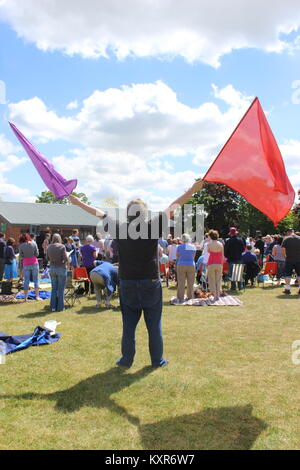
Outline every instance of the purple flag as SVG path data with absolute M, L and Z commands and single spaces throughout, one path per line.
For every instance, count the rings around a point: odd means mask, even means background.
M 43 155 L 38 152 L 35 148 L 24 136 L 17 128 L 13 123 L 9 123 L 13 131 L 24 148 L 48 189 L 54 194 L 57 199 L 62 199 L 70 195 L 77 185 L 77 180 L 75 179 L 67 181 L 55 170 L 53 166 Z

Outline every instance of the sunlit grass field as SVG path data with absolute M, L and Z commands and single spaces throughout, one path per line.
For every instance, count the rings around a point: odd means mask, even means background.
M 95 298 L 83 298 L 79 304 L 58 314 L 49 313 L 48 301 L 0 305 L 0 330 L 12 335 L 31 333 L 37 325 L 43 325 L 46 320 L 53 319 L 62 322 L 57 330 L 63 337 L 57 342 L 46 346 L 32 347 L 7 356 L 6 364 L 0 366 L 0 449 L 103 449 L 107 450 L 172 449 L 294 449 L 300 448 L 300 366 L 292 363 L 292 343 L 300 338 L 300 298 L 295 287 L 291 296 L 285 298 L 280 287 L 250 288 L 240 295 L 243 305 L 238 307 L 209 307 L 171 306 L 169 301 L 175 290 L 164 288 L 163 326 L 166 357 L 170 362 L 168 367 L 153 370 L 149 365 L 147 332 L 143 320 L 137 328 L 137 354 L 133 368 L 122 372 L 114 365 L 120 354 L 121 318 L 117 297 L 113 301 L 114 309 L 95 310 Z

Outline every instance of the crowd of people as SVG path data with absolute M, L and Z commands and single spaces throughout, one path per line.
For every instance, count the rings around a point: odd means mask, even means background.
M 272 262 L 276 264 L 276 278 L 278 286 L 284 281 L 284 293 L 288 295 L 291 291 L 291 279 L 294 271 L 297 278 L 294 285 L 300 287 L 300 233 L 295 231 L 291 228 L 284 234 L 267 235 L 263 236 L 258 230 L 255 237 L 248 237 L 241 235 L 235 227 L 231 227 L 226 238 L 221 238 L 216 230 L 211 230 L 206 233 L 202 244 L 192 243 L 188 235 L 184 234 L 181 239 L 172 239 L 170 234 L 166 240 L 160 239 L 159 243 L 165 252 L 160 262 L 167 263 L 170 269 L 176 264 L 177 284 L 177 299 L 179 303 L 194 297 L 194 290 L 195 280 L 199 283 L 202 278 L 207 280 L 209 291 L 214 299 L 218 301 L 222 290 L 222 282 L 225 271 L 230 280 L 234 264 L 243 264 L 245 275 L 244 284 L 254 286 L 255 280 L 261 271 L 264 262 Z M 242 289 L 243 279 L 238 282 L 231 280 L 230 291 L 234 292 L 238 289 Z M 185 283 L 186 285 L 186 297 L 185 294 Z
M 206 277 L 209 291 L 214 299 L 218 300 L 222 291 L 222 281 L 224 274 L 224 266 L 227 266 L 226 273 L 230 276 L 233 264 L 245 264 L 245 283 L 253 286 L 255 279 L 260 272 L 264 261 L 276 262 L 276 277 L 278 286 L 285 279 L 284 293 L 291 294 L 291 278 L 294 269 L 296 277 L 300 277 L 300 234 L 290 229 L 284 234 L 262 236 L 258 231 L 255 237 L 243 237 L 235 227 L 231 227 L 227 238 L 222 239 L 216 230 L 207 231 L 201 244 L 192 241 L 188 234 L 183 234 L 181 238 L 173 238 L 171 234 L 165 239 L 161 237 L 158 241 L 160 265 L 167 264 L 177 284 L 177 296 L 178 302 L 194 298 L 195 283 Z M 84 283 L 85 294 L 94 294 L 96 285 L 97 308 L 101 305 L 100 289 L 103 289 L 103 279 L 99 282 L 96 266 L 100 274 L 99 264 L 108 263 L 116 266 L 119 260 L 118 251 L 118 243 L 107 234 L 96 233 L 95 239 L 92 235 L 86 236 L 85 243 L 82 243 L 78 229 L 73 229 L 71 235 L 62 239 L 59 233 L 45 232 L 42 244 L 43 265 L 45 269 L 49 267 L 53 296 L 50 304 L 51 310 L 62 311 L 64 307 L 63 297 L 68 271 L 80 266 L 85 268 L 88 278 Z M 17 246 L 13 238 L 5 239 L 4 233 L 0 233 L 0 282 L 3 278 L 9 281 L 18 278 L 22 279 L 26 302 L 28 297 L 29 283 L 33 282 L 36 293 L 36 300 L 40 300 L 39 295 L 39 250 L 34 234 L 21 233 Z M 231 281 L 230 291 L 242 288 L 242 282 Z M 299 285 L 300 279 L 296 279 L 295 286 Z
M 5 234 L 0 233 L 0 283 L 3 279 L 11 284 L 15 279 L 24 291 L 24 301 L 28 300 L 29 285 L 32 281 L 35 292 L 35 300 L 39 301 L 40 277 L 41 266 L 43 270 L 42 277 L 50 276 L 51 284 L 50 310 L 59 312 L 64 310 L 64 296 L 68 271 L 78 267 L 85 267 L 87 274 L 85 283 L 85 294 L 94 293 L 94 286 L 96 286 L 97 307 L 100 307 L 101 301 L 100 290 L 107 289 L 106 303 L 108 307 L 111 296 L 117 285 L 116 276 L 118 270 L 111 265 L 118 257 L 111 246 L 113 241 L 106 235 L 97 234 L 95 239 L 91 234 L 86 237 L 85 243 L 81 242 L 78 229 L 73 229 L 71 236 L 62 238 L 59 233 L 44 232 L 43 242 L 37 243 L 35 234 L 27 232 L 21 233 L 17 244 L 14 238 L 5 239 Z M 101 273 L 101 281 L 98 280 Z
M 9 282 L 19 276 L 24 282 L 25 302 L 28 295 L 29 283 L 33 281 L 36 292 L 36 300 L 39 300 L 39 259 L 43 258 L 43 268 L 49 271 L 51 282 L 51 294 L 50 305 L 51 311 L 61 312 L 64 308 L 64 294 L 67 277 L 67 270 L 83 267 L 87 275 L 84 293 L 95 292 L 97 308 L 102 302 L 101 291 L 105 288 L 107 292 L 106 305 L 109 305 L 111 296 L 118 286 L 123 328 L 121 347 L 121 356 L 116 363 L 120 367 L 131 367 L 135 356 L 135 334 L 137 325 L 143 312 L 148 333 L 151 362 L 153 367 L 163 367 L 169 363 L 163 356 L 162 305 L 161 266 L 167 265 L 177 284 L 177 298 L 179 303 L 194 297 L 194 282 L 205 278 L 212 298 L 217 301 L 221 294 L 224 265 L 228 267 L 229 278 L 234 265 L 245 265 L 246 281 L 254 285 L 254 280 L 266 260 L 276 263 L 278 283 L 284 277 L 285 286 L 284 293 L 291 294 L 291 280 L 294 270 L 297 277 L 297 285 L 300 286 L 300 235 L 291 229 L 282 235 L 264 236 L 258 232 L 254 238 L 241 236 L 235 227 L 230 228 L 227 237 L 221 239 L 217 230 L 209 230 L 201 243 L 193 242 L 188 234 L 184 234 L 179 238 L 174 239 L 171 234 L 167 238 L 163 238 L 163 222 L 171 217 L 177 207 L 181 207 L 191 196 L 202 188 L 203 182 L 199 180 L 181 196 L 155 217 L 156 225 L 147 219 L 147 205 L 139 199 L 131 201 L 127 207 L 127 220 L 122 222 L 115 220 L 116 233 L 112 240 L 108 234 L 87 235 L 81 240 L 79 231 L 75 228 L 70 235 L 62 239 L 60 233 L 48 233 L 37 243 L 33 234 L 22 232 L 17 247 L 14 238 L 6 239 L 0 232 L 0 282 L 4 276 Z M 69 200 L 87 212 L 104 220 L 108 215 L 99 209 L 85 203 L 71 194 Z M 135 236 L 137 229 L 143 225 L 147 237 Z M 231 281 L 231 291 L 242 288 L 241 282 Z M 157 236 L 152 236 L 153 225 L 157 227 Z M 133 206 L 138 209 L 133 216 Z M 128 236 L 123 237 L 124 229 Z

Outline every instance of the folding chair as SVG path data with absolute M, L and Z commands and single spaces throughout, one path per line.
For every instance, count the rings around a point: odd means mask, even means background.
M 207 269 L 206 265 L 204 271 L 203 269 L 203 265 L 202 265 L 197 273 L 197 280 L 200 286 L 201 286 L 201 290 L 206 293 L 208 292 L 208 282 L 207 273 Z
M 64 296 L 65 304 L 65 306 L 69 307 L 73 307 L 76 302 L 80 303 L 80 301 L 77 294 L 78 283 L 74 284 L 73 279 L 72 271 L 68 271 L 67 273 L 67 277 Z
M 261 272 L 260 273 L 263 277 L 263 289 L 265 286 L 265 280 L 264 276 L 268 275 L 270 278 L 271 276 L 272 284 L 273 287 L 273 280 L 274 278 L 277 274 L 277 263 L 275 262 L 266 262 Z
M 169 267 L 168 278 L 169 282 L 177 282 L 176 262 L 171 260 L 170 262 L 169 260 Z
M 222 280 L 225 288 L 228 288 L 229 274 L 229 266 L 228 262 L 224 262 L 223 265 L 222 276 Z
M 87 270 L 85 267 L 75 267 L 74 270 L 74 280 L 75 280 L 79 282 L 86 282 L 90 283 L 90 281 Z M 90 288 L 89 291 L 90 293 Z
M 160 275 L 162 279 L 166 281 L 166 285 L 168 288 L 169 284 L 169 263 L 160 263 Z
M 229 281 L 234 282 L 238 282 L 242 283 L 242 285 L 245 291 L 245 279 L 244 268 L 245 268 L 244 264 L 233 264 L 232 267 L 232 272 L 230 276 L 229 277 Z

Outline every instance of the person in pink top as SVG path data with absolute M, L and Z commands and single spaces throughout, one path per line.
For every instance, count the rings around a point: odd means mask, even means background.
M 24 288 L 25 302 L 28 298 L 28 292 L 31 275 L 33 280 L 36 296 L 36 300 L 41 300 L 39 296 L 39 264 L 37 259 L 39 252 L 36 243 L 32 241 L 32 240 L 28 233 L 22 235 L 20 238 L 19 252 L 22 263 L 23 268 L 24 280 Z
M 224 255 L 224 247 L 222 243 L 218 241 L 219 237 L 219 233 L 214 230 L 210 230 L 208 235 L 209 235 L 210 242 L 208 244 L 208 252 L 209 254 L 207 272 L 209 289 L 214 298 L 214 301 L 220 300 L 219 299 L 221 291 L 222 274 Z

